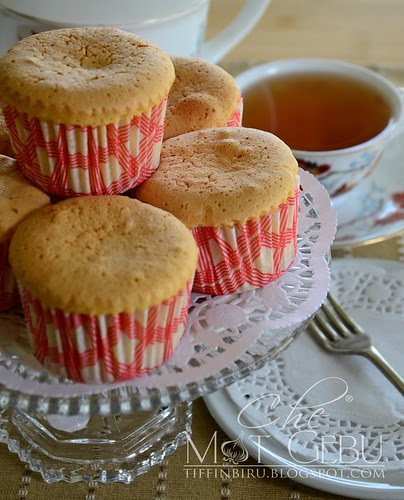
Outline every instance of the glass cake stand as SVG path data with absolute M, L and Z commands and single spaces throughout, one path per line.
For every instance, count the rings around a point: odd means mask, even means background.
M 48 483 L 63 481 L 71 482 L 96 480 L 106 483 L 118 481 L 129 483 L 171 454 L 191 436 L 192 400 L 225 387 L 257 370 L 276 356 L 292 342 L 319 308 L 329 288 L 329 250 L 335 234 L 336 222 L 326 190 L 309 174 L 300 170 L 302 192 L 299 205 L 298 250 L 295 262 L 279 280 L 260 289 L 220 297 L 192 294 L 185 334 L 174 354 L 166 364 L 143 377 L 128 381 L 103 385 L 79 384 L 47 372 L 37 363 L 29 348 L 23 316 L 18 310 L 0 314 L 0 442 L 4 443 Z

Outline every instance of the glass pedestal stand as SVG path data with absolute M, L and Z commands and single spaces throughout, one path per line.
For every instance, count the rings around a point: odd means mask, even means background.
M 160 463 L 180 446 L 186 443 L 187 435 L 191 436 L 192 403 L 184 402 L 173 408 L 167 408 L 154 412 L 138 412 L 133 415 L 119 415 L 106 417 L 96 416 L 90 417 L 83 428 L 70 432 L 53 427 L 46 417 L 13 410 L 4 410 L 0 415 L 0 441 L 6 443 L 11 452 L 17 453 L 22 461 L 27 463 L 32 470 L 41 474 L 46 483 L 53 483 L 59 481 L 72 482 L 97 480 L 104 483 L 116 482 L 131 483 L 137 476 L 146 472 L 153 466 Z M 63 420 L 63 424 L 68 426 L 69 420 L 77 422 L 77 417 L 68 417 Z
M 138 476 L 146 472 L 152 467 L 160 463 L 180 446 L 186 444 L 188 438 L 192 436 L 192 402 L 185 401 L 176 405 L 148 411 L 137 411 L 127 414 L 82 416 L 41 415 L 17 409 L 5 409 L 0 414 L 0 442 L 6 443 L 10 451 L 17 454 L 21 460 L 29 465 L 30 469 L 41 474 L 45 482 L 50 483 L 61 481 L 70 482 L 98 480 L 103 483 L 117 482 L 130 483 Z M 243 372 L 227 379 L 230 381 L 239 380 L 252 371 L 261 367 L 286 348 L 306 325 L 306 321 L 281 333 L 284 340 L 265 355 L 258 358 L 255 364 L 244 368 Z M 226 387 L 227 383 L 218 382 L 219 387 Z
M 131 394 L 132 400 L 120 399 L 116 390 L 79 397 L 50 399 L 10 393 L 3 389 L 2 404 L 8 399 L 8 408 L 0 411 L 0 440 L 34 471 L 40 473 L 46 483 L 62 481 L 73 483 L 79 481 L 121 482 L 129 484 L 138 476 L 161 462 L 192 436 L 192 402 L 184 401 L 174 405 L 152 409 L 159 402 L 184 398 L 192 399 L 220 387 L 225 387 L 236 380 L 240 380 L 256 369 L 260 368 L 285 349 L 307 324 L 308 319 L 295 326 L 278 331 L 264 332 L 260 341 L 267 351 L 260 354 L 250 354 L 255 362 L 248 364 L 238 359 L 239 369 L 234 371 L 225 368 L 194 387 L 190 384 L 188 388 L 172 387 L 164 394 L 156 389 L 148 391 L 150 399 L 142 399 L 140 394 Z M 41 411 L 55 404 L 60 415 L 50 414 L 46 415 L 30 410 L 29 406 Z M 15 372 L 25 378 L 33 369 L 21 365 Z M 50 382 L 53 378 L 45 371 L 37 377 Z M 80 414 L 83 409 L 89 410 L 92 415 Z M 65 390 L 75 385 L 70 382 L 65 385 Z M 113 413 L 118 406 L 122 412 Z M 140 409 L 149 405 L 150 410 Z M 128 396 L 126 387 L 123 391 Z M 132 411 L 131 406 L 138 408 Z M 125 409 L 131 412 L 124 414 Z M 0 359 L 0 365 L 5 361 Z
M 129 381 L 105 385 L 78 384 L 45 371 L 36 361 L 27 343 L 25 324 L 20 311 L 0 313 L 0 442 L 4 443 L 48 483 L 60 481 L 74 482 L 98 480 L 105 483 L 118 481 L 129 483 L 171 454 L 191 436 L 191 401 L 203 395 L 227 386 L 257 370 L 276 356 L 292 342 L 319 308 L 329 288 L 329 250 L 335 234 L 336 222 L 327 193 L 311 175 L 300 170 L 302 191 L 299 206 L 298 251 L 294 264 L 280 279 L 260 289 L 221 297 L 213 297 L 196 294 L 192 296 L 185 334 L 174 354 L 166 364 L 143 377 Z

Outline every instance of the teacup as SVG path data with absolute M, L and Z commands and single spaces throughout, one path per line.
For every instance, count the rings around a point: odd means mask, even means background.
M 265 11 L 271 0 L 248 0 L 240 12 L 227 27 L 212 39 L 204 42 L 205 27 L 209 6 L 209 0 L 147 0 L 142 1 L 130 0 L 45 0 L 29 2 L 25 0 L 0 0 L 0 56 L 20 39 L 37 32 L 64 27 L 109 25 L 132 32 L 154 42 L 171 55 L 188 56 L 197 56 L 216 63 L 253 28 Z
M 275 61 L 254 67 L 238 75 L 236 80 L 244 97 L 244 110 L 243 125 L 258 128 L 264 128 L 278 135 L 288 143 L 288 140 L 274 130 L 259 123 L 258 114 L 273 113 L 277 103 L 275 96 L 276 89 L 272 91 L 273 105 L 270 104 L 265 94 L 267 88 L 271 89 L 275 82 L 281 90 L 277 95 L 281 96 L 282 86 L 293 88 L 294 82 L 302 88 L 307 87 L 310 92 L 310 82 L 321 83 L 317 88 L 318 95 L 325 93 L 341 82 L 358 90 L 357 98 L 350 96 L 354 109 L 362 99 L 364 106 L 369 99 L 369 104 L 361 113 L 369 113 L 376 126 L 380 126 L 373 131 L 368 126 L 370 120 L 366 118 L 365 127 L 355 126 L 350 130 L 352 123 L 347 119 L 342 125 L 349 137 L 350 132 L 352 141 L 348 146 L 325 148 L 316 145 L 316 140 L 305 139 L 307 130 L 312 130 L 320 137 L 327 137 L 327 130 L 332 135 L 333 117 L 329 116 L 321 122 L 310 123 L 316 112 L 316 94 L 310 95 L 310 100 L 303 92 L 307 114 L 299 122 L 300 130 L 291 131 L 297 139 L 290 139 L 289 144 L 301 167 L 313 173 L 326 188 L 331 196 L 335 197 L 354 188 L 373 171 L 389 139 L 398 128 L 402 115 L 402 102 L 399 90 L 390 82 L 380 75 L 361 66 L 339 61 L 316 59 L 296 59 Z M 249 113 L 255 104 L 253 98 L 259 102 L 258 113 Z M 378 119 L 371 115 L 378 105 Z M 288 118 L 285 111 L 281 118 L 286 124 Z M 335 107 L 337 115 L 341 109 Z M 297 102 L 290 98 L 288 103 Z M 292 140 L 299 146 L 293 147 Z M 358 139 L 353 137 L 358 131 Z M 358 117 L 359 123 L 363 116 Z M 366 131 L 368 136 L 361 134 Z

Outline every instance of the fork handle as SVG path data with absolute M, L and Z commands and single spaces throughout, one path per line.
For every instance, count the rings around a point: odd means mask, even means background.
M 376 365 L 391 382 L 392 382 L 402 395 L 404 395 L 404 380 L 391 366 L 379 351 L 373 346 L 372 346 L 362 354 L 366 357 Z

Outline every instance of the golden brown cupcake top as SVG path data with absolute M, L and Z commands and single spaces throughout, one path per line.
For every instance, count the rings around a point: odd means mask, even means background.
M 13 152 L 8 131 L 3 113 L 2 112 L 1 107 L 0 109 L 0 154 L 3 155 L 9 156 L 13 156 Z
M 17 281 L 48 308 L 58 308 L 70 312 L 101 315 L 143 310 L 160 303 L 178 293 L 193 276 L 196 268 L 198 251 L 191 233 L 182 223 L 166 212 L 123 196 L 95 196 L 69 199 L 37 212 L 23 222 L 14 234 L 10 247 L 10 262 Z
M 7 242 L 18 225 L 25 217 L 34 211 L 49 204 L 50 201 L 48 196 L 30 183 L 22 174 L 18 169 L 16 160 L 0 154 L 0 243 Z
M 233 77 L 217 65 L 196 58 L 182 57 L 172 57 L 175 70 L 175 80 L 168 97 L 164 134 L 164 140 L 169 138 L 192 131 L 200 129 L 225 126 L 237 108 L 237 103 L 239 95 L 239 90 Z
M 297 172 L 297 163 L 288 146 L 277 137 L 267 132 L 245 128 L 218 128 L 193 132 L 170 139 L 163 144 L 160 167 L 150 178 L 136 189 L 135 194 L 136 198 L 168 211 L 174 215 L 190 228 L 200 226 L 229 226 L 259 217 L 276 209 L 293 194 Z
M 4 102 L 15 107 L 20 111 L 44 120 L 75 125 L 96 125 L 114 123 L 122 119 L 128 119 L 148 111 L 166 97 L 174 80 L 174 71 L 172 63 L 168 55 L 155 45 L 133 34 L 112 28 L 104 27 L 70 28 L 40 33 L 23 39 L 10 49 L 0 61 L 0 94 Z

